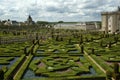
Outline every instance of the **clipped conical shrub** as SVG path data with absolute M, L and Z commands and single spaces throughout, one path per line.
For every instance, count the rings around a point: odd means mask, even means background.
M 119 64 L 118 63 L 114 63 L 114 73 L 119 73 Z
M 4 72 L 1 68 L 0 71 L 0 80 L 4 80 Z
M 112 72 L 107 70 L 106 73 L 106 80 L 112 80 Z
M 84 53 L 84 47 L 85 46 L 81 45 L 81 53 Z

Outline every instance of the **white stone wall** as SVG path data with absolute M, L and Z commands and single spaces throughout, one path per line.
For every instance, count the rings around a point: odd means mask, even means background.
M 57 29 L 71 29 L 84 30 L 97 30 L 98 26 L 97 27 L 94 23 L 89 25 L 85 23 L 76 23 L 70 24 L 72 23 L 68 24 L 62 24 L 64 23 L 61 24 L 59 23 L 55 25 L 54 28 Z
M 86 25 L 86 30 L 96 30 L 96 28 L 94 24 L 90 25 Z

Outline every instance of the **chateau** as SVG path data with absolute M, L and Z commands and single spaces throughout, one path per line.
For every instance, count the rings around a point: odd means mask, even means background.
M 109 12 L 103 12 L 101 13 L 102 17 L 102 31 L 105 31 L 107 33 L 116 33 L 117 31 L 117 34 L 120 30 L 120 8 L 119 6 L 117 11 Z

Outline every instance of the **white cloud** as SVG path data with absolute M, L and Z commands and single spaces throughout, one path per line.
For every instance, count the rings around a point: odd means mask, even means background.
M 33 20 L 37 21 L 38 20 L 56 21 L 62 20 L 65 21 L 78 21 L 99 20 L 101 19 L 101 17 L 100 13 L 104 11 L 111 11 L 116 10 L 117 6 L 120 4 L 120 0 L 88 0 L 0 0 L 0 19 L 9 19 L 21 21 L 25 21 L 28 15 L 30 14 L 33 18 Z

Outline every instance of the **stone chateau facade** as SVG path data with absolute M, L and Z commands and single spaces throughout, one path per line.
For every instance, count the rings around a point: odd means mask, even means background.
M 105 31 L 107 33 L 116 33 L 120 32 L 120 7 L 118 7 L 118 10 L 111 12 L 103 12 L 101 13 L 102 19 L 102 31 Z

